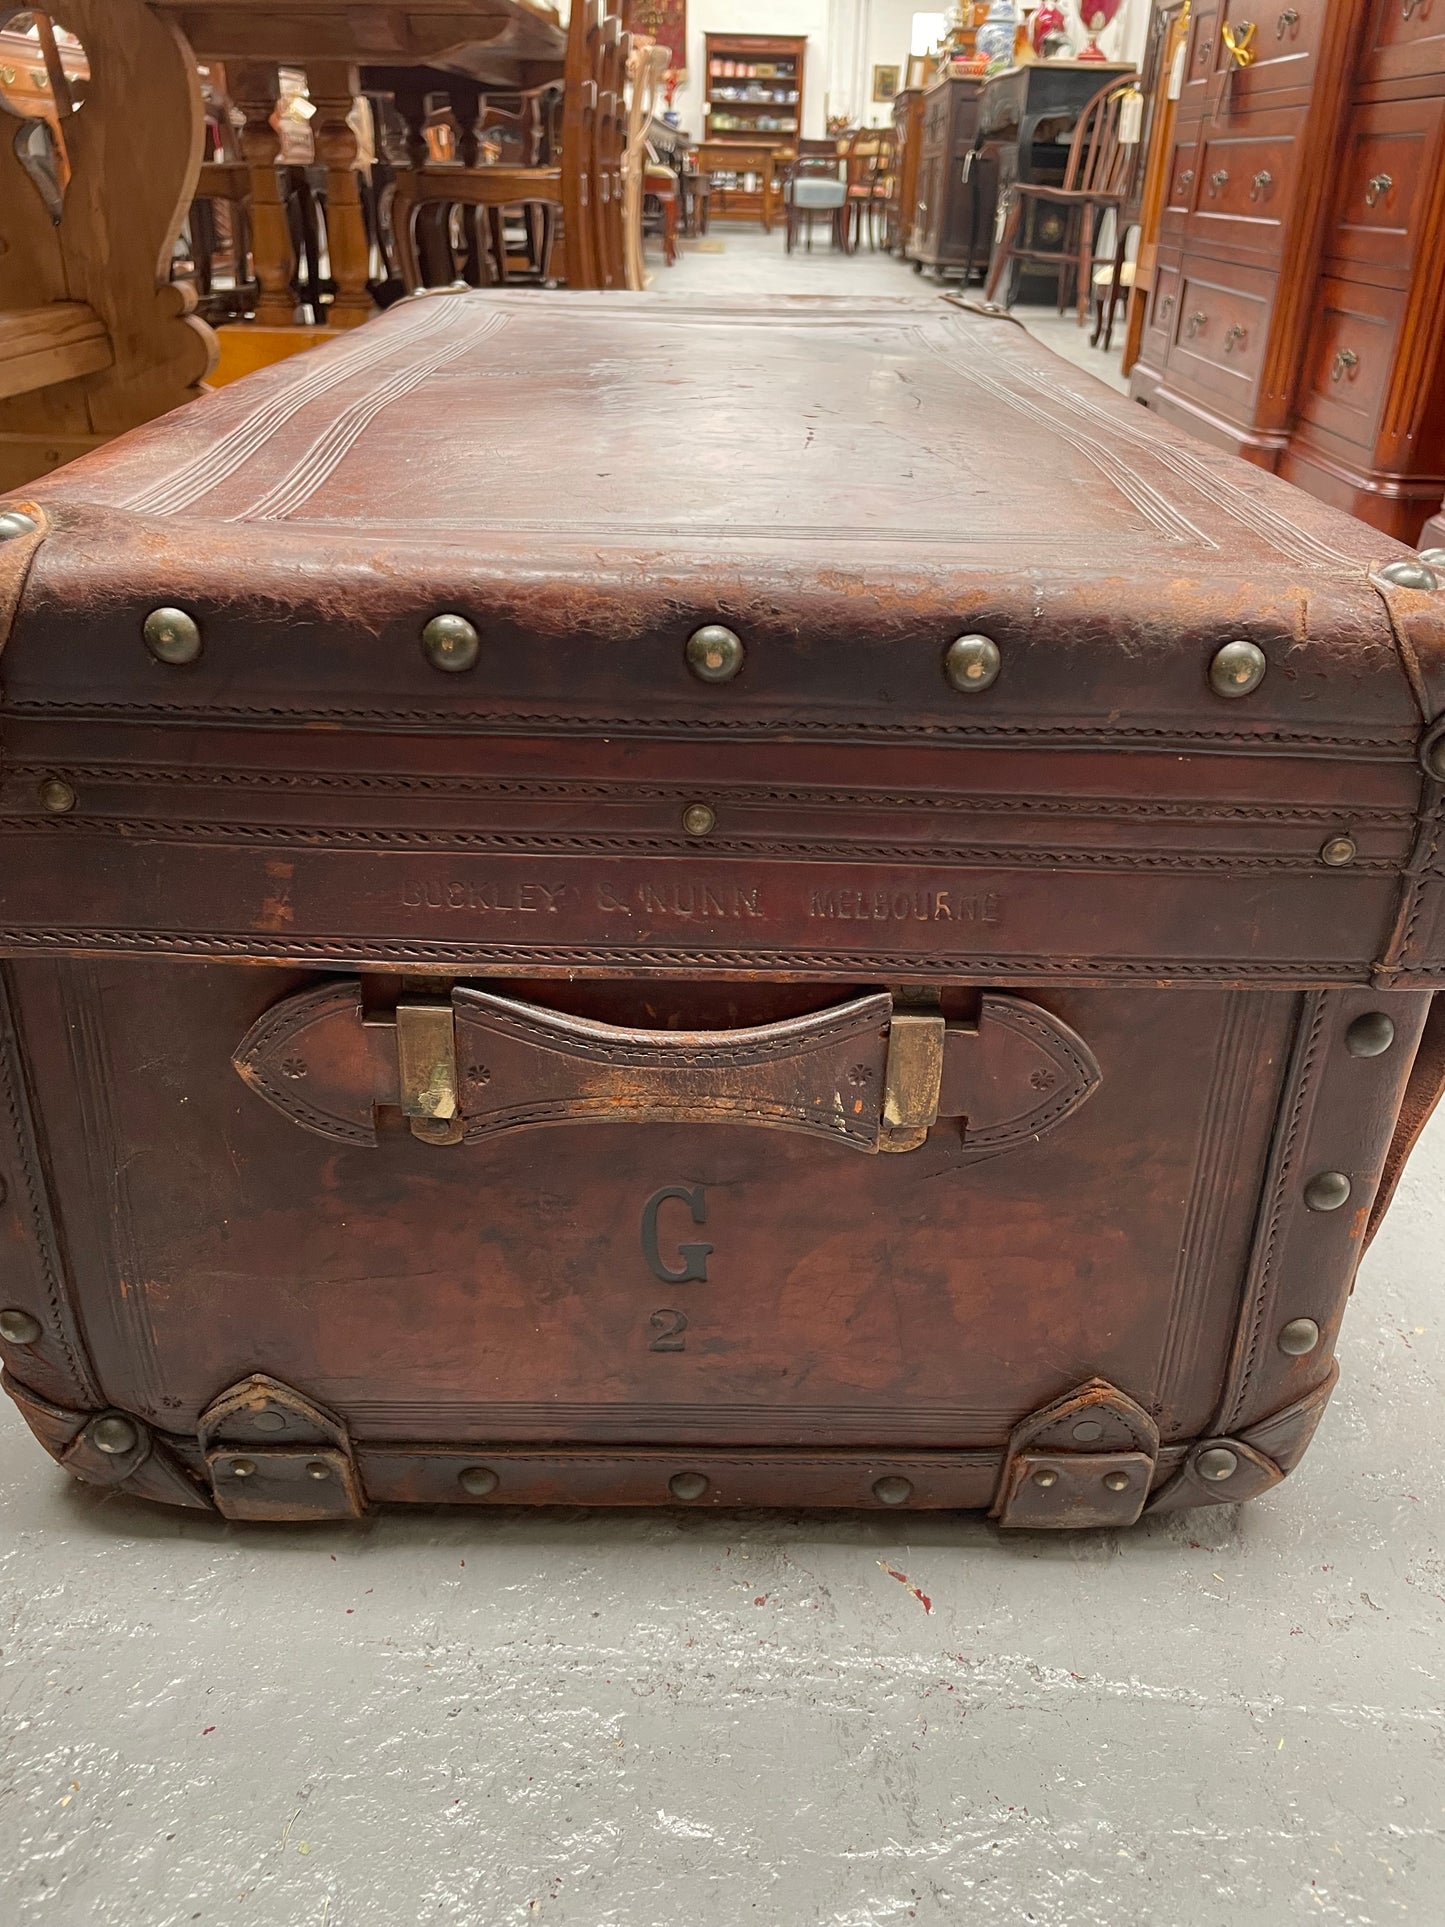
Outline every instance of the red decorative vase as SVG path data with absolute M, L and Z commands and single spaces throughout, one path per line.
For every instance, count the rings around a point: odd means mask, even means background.
M 1030 37 L 1036 54 L 1043 58 L 1046 35 L 1067 32 L 1067 21 L 1062 9 L 1051 0 L 1045 0 L 1034 15 L 1030 29 Z
M 1107 57 L 1098 44 L 1097 35 L 1111 25 L 1119 10 L 1122 0 L 1078 0 L 1081 23 L 1090 37 L 1088 42 L 1078 55 L 1078 59 L 1090 61 L 1105 61 Z

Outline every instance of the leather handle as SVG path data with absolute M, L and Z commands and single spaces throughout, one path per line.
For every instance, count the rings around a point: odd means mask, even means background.
M 418 1138 L 436 1145 L 476 1143 L 516 1130 L 586 1122 L 720 1123 L 797 1131 L 867 1153 L 916 1150 L 937 1120 L 956 1120 L 966 1148 L 983 1157 L 1036 1139 L 1071 1116 L 1099 1082 L 1099 1068 L 1085 1045 L 1057 1018 L 1025 1000 L 985 992 L 976 1025 L 946 1023 L 939 1011 L 900 1007 L 882 991 L 783 1022 L 723 1031 L 655 1031 L 603 1023 L 463 986 L 429 1005 L 405 1002 L 392 1013 L 364 1013 L 361 982 L 345 979 L 288 997 L 253 1024 L 232 1060 L 241 1079 L 276 1109 L 310 1132 L 352 1146 L 378 1142 L 377 1111 L 400 1110 Z

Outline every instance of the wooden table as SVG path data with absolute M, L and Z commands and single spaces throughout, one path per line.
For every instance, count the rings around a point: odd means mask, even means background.
M 294 255 L 277 169 L 281 141 L 269 122 L 279 99 L 278 65 L 304 68 L 316 114 L 312 125 L 317 158 L 327 171 L 327 240 L 336 292 L 329 316 L 333 327 L 356 326 L 374 312 L 367 289 L 369 246 L 356 177 L 357 141 L 347 120 L 360 87 L 360 67 L 442 66 L 498 87 L 527 87 L 560 76 L 567 34 L 554 8 L 535 0 L 320 0 L 149 0 L 155 12 L 174 21 L 198 58 L 225 63 L 230 96 L 245 122 L 240 137 L 251 186 L 252 253 L 260 289 L 255 322 L 284 328 L 293 322 Z

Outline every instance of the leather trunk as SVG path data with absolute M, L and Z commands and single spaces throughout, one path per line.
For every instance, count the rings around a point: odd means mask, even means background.
M 1006 1526 L 1125 1526 L 1143 1511 L 1254 1497 L 1298 1462 L 1332 1388 L 1334 1343 L 1365 1238 L 1434 1099 L 1445 1045 L 1427 1017 L 1445 962 L 1440 845 L 1445 596 L 1398 545 L 1125 403 L 1000 320 L 943 300 L 745 302 L 447 293 L 408 302 L 340 343 L 248 378 L 46 479 L 0 528 L 0 826 L 2 1343 L 9 1388 L 43 1443 L 78 1476 L 238 1518 L 327 1519 L 382 1501 L 988 1508 Z

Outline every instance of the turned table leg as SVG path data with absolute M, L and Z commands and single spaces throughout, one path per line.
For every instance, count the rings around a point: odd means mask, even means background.
M 337 288 L 327 317 L 332 327 L 356 327 L 375 312 L 368 288 L 370 251 L 356 170 L 358 143 L 349 119 L 360 84 L 355 67 L 341 62 L 314 62 L 307 67 L 308 90 L 317 111 L 312 127 L 317 159 L 326 167 L 326 230 L 331 278 Z
M 280 96 L 276 65 L 237 61 L 228 65 L 227 71 L 233 102 L 245 121 L 238 137 L 250 177 L 250 216 L 252 257 L 259 290 L 255 317 L 258 324 L 287 326 L 294 322 L 296 305 L 293 286 L 296 265 L 279 173 L 280 137 L 270 123 Z

